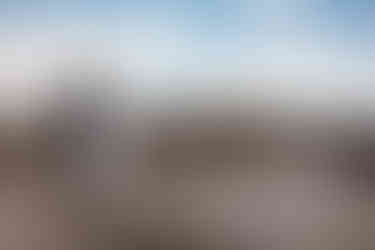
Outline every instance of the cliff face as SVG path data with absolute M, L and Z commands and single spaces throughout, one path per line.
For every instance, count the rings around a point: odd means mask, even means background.
M 45 112 L 31 123 L 16 127 L 3 124 L 1 131 L 1 179 L 2 183 L 0 200 L 6 205 L 0 209 L 0 231 L 6 232 L 0 242 L 9 249 L 27 249 L 32 244 L 39 249 L 161 249 L 277 249 L 346 249 L 351 250 L 360 244 L 366 249 L 373 249 L 374 243 L 370 236 L 374 228 L 374 178 L 372 168 L 374 149 L 373 129 L 370 121 L 358 121 L 354 123 L 333 116 L 326 120 L 324 115 L 294 115 L 273 109 L 231 104 L 224 101 L 219 104 L 197 103 L 180 106 L 176 103 L 170 103 L 170 109 L 153 109 L 143 113 L 116 100 L 115 94 L 103 94 L 97 87 L 90 93 L 86 87 L 80 91 L 72 89 L 56 93 Z

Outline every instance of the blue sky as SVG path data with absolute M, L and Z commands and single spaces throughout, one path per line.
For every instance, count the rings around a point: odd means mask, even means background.
M 304 89 L 312 89 L 317 81 L 322 86 L 341 86 L 345 84 L 351 90 L 351 84 L 363 82 L 364 92 L 374 78 L 372 67 L 375 62 L 375 39 L 373 29 L 375 25 L 375 2 L 362 0 L 216 0 L 201 0 L 179 1 L 174 0 L 100 1 L 20 1 L 14 0 L 0 2 L 1 24 L 0 51 L 4 51 L 13 61 L 16 68 L 18 57 L 22 67 L 35 73 L 35 65 L 44 61 L 43 56 L 49 58 L 76 52 L 89 46 L 93 52 L 112 56 L 129 71 L 154 79 L 172 74 L 208 74 L 220 76 L 224 74 L 277 79 L 284 81 L 298 81 L 293 86 Z M 15 58 L 12 51 L 17 52 Z
M 151 17 L 163 21 L 186 24 L 187 28 L 193 29 L 198 32 L 202 30 L 210 31 L 213 36 L 219 35 L 222 30 L 234 30 L 243 29 L 251 32 L 254 24 L 251 22 L 260 17 L 266 19 L 271 15 L 282 15 L 288 12 L 295 17 L 296 21 L 310 23 L 314 28 L 342 32 L 347 31 L 349 36 L 354 33 L 369 36 L 375 20 L 375 3 L 370 0 L 316 0 L 312 1 L 306 0 L 281 0 L 232 0 L 201 0 L 179 1 L 168 0 L 108 1 L 41 1 L 1 1 L 0 6 L 3 22 L 27 23 L 31 24 L 41 22 L 67 21 L 72 18 L 81 19 L 97 18 L 97 22 L 110 18 L 136 15 L 147 18 Z

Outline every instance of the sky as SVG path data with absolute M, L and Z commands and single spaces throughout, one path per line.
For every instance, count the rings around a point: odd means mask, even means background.
M 29 79 L 45 75 L 51 67 L 61 60 L 73 60 L 75 56 L 93 54 L 115 63 L 125 72 L 144 81 L 143 89 L 167 89 L 180 88 L 182 85 L 166 83 L 169 78 L 185 78 L 190 77 L 262 79 L 270 80 L 270 86 L 261 86 L 268 91 L 294 93 L 305 98 L 303 93 L 316 93 L 322 95 L 339 92 L 345 95 L 370 95 L 375 94 L 372 84 L 374 77 L 373 66 L 375 62 L 375 39 L 373 29 L 375 22 L 375 2 L 362 0 L 253 0 L 201 0 L 179 1 L 168 0 L 106 1 L 30 1 L 15 0 L 0 2 L 0 53 L 2 54 L 0 76 L 4 79 Z

